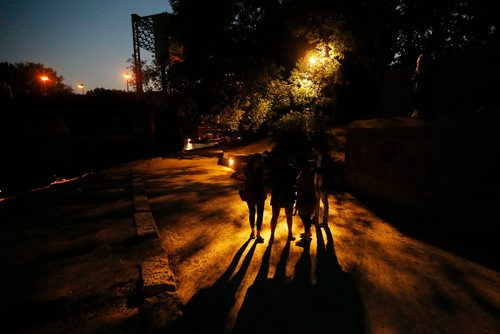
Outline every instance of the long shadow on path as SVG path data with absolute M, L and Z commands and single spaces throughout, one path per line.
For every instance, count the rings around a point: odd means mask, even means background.
M 269 271 L 269 260 L 271 253 L 271 245 L 265 250 L 259 272 L 253 284 L 248 289 L 234 328 L 234 333 L 305 333 L 329 330 L 341 333 L 364 333 L 364 312 L 361 299 L 351 275 L 342 271 L 336 256 L 333 237 L 328 227 L 325 228 L 327 242 L 326 245 L 319 227 L 317 227 L 317 266 L 316 270 L 317 284 L 313 285 L 311 279 L 312 264 L 309 244 L 305 247 L 294 269 L 294 276 L 291 282 L 285 280 L 284 270 L 290 249 L 290 241 L 286 244 L 283 250 L 273 278 L 268 280 L 267 275 Z
M 254 242 L 245 257 L 237 273 L 231 279 L 231 276 L 235 270 L 241 257 L 251 240 L 247 240 L 237 252 L 229 266 L 222 276 L 211 286 L 207 288 L 199 290 L 189 301 L 185 306 L 183 310 L 183 314 L 172 326 L 173 333 L 224 333 L 226 330 L 226 323 L 229 312 L 236 301 L 235 296 L 238 289 L 247 271 L 256 248 L 256 243 Z
M 339 264 L 336 254 L 333 236 L 328 226 L 325 226 L 324 230 L 326 235 L 326 246 L 319 227 L 316 225 L 317 245 L 317 285 L 312 288 L 313 303 L 309 309 L 310 313 L 309 319 L 312 322 L 310 327 L 317 329 L 331 328 L 340 333 L 365 333 L 364 320 L 364 310 L 362 300 L 352 275 L 343 271 Z

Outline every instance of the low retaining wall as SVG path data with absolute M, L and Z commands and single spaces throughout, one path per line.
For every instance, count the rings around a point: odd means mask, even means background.
M 168 255 L 163 248 L 159 239 L 159 232 L 153 215 L 151 211 L 142 179 L 138 173 L 132 173 L 131 178 L 135 210 L 134 217 L 137 237 L 140 239 L 147 239 L 148 245 L 151 251 L 154 255 L 144 260 L 140 268 L 139 284 L 143 297 L 150 297 L 168 291 L 176 291 L 174 275 L 169 263 Z
M 407 209 L 446 216 L 474 215 L 478 213 L 487 214 L 499 197 L 499 191 L 497 186 L 499 180 L 500 136 L 494 127 L 480 125 L 467 122 L 459 124 L 434 124 L 417 119 L 400 119 L 395 121 L 373 121 L 353 123 L 346 131 L 345 181 L 349 190 L 387 204 Z

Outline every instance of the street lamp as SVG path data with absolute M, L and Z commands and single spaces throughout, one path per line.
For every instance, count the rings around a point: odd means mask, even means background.
M 123 76 L 126 80 L 126 91 L 129 92 L 129 80 L 131 79 L 131 75 L 129 73 L 125 73 Z
M 312 55 L 309 58 L 309 63 L 312 67 L 313 66 L 317 63 L 318 60 L 316 56 Z
M 84 94 L 84 86 L 81 82 L 79 85 L 78 83 L 78 88 L 81 89 L 82 95 Z
M 49 79 L 46 75 L 42 75 L 40 79 L 41 79 L 43 87 L 43 92 L 41 93 L 45 96 L 47 94 L 46 87 L 46 83 Z

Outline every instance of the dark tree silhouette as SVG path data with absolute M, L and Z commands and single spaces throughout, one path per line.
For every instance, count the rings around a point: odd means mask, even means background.
M 321 43 L 333 44 L 342 53 L 340 74 L 324 93 L 331 95 L 332 100 L 338 100 L 337 106 L 343 114 L 342 120 L 377 117 L 382 113 L 382 96 L 385 73 L 396 67 L 414 65 L 419 54 L 424 50 L 431 50 L 432 57 L 443 56 L 450 52 L 488 43 L 498 39 L 498 27 L 494 1 L 446 0 L 442 1 L 378 0 L 355 1 L 343 0 L 332 1 L 324 0 L 269 0 L 263 1 L 225 0 L 214 3 L 196 3 L 192 0 L 170 0 L 176 22 L 177 37 L 184 47 L 184 61 L 173 65 L 170 70 L 172 82 L 178 87 L 176 91 L 196 101 L 196 111 L 206 113 L 212 110 L 224 110 L 224 106 L 229 106 L 251 94 L 261 94 L 271 80 L 287 78 L 299 59 L 310 49 Z M 286 109 L 295 109 L 289 105 Z
M 57 74 L 55 70 L 42 64 L 29 62 L 11 64 L 13 63 L 3 62 L 0 65 L 0 82 L 2 85 L 2 91 L 13 97 L 28 95 L 49 95 L 68 94 L 72 93 L 72 88 L 63 83 L 64 78 Z M 46 78 L 45 82 L 41 81 L 44 75 Z

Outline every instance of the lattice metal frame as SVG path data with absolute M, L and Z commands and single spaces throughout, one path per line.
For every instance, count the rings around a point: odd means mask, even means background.
M 154 42 L 153 25 L 153 21 L 152 17 L 141 17 L 136 14 L 131 14 L 132 25 L 133 47 L 134 75 L 136 85 L 136 92 L 141 93 L 143 92 L 142 74 L 141 65 L 141 58 L 140 51 L 141 47 L 149 52 L 154 53 Z
M 170 15 L 165 13 L 142 17 L 136 14 L 131 14 L 133 34 L 133 42 L 134 74 L 137 81 L 136 88 L 136 92 L 143 92 L 143 88 L 140 50 L 141 48 L 150 52 L 156 56 L 161 69 L 161 82 L 163 91 L 167 91 L 166 69 L 170 62 L 170 54 L 165 58 L 161 52 L 171 48 L 168 43 L 165 49 L 157 50 L 160 43 L 165 41 L 155 40 L 155 33 L 158 33 L 158 28 L 161 31 L 165 31 L 160 22 L 164 15 Z M 167 38 L 170 44 L 170 37 L 167 35 L 161 35 L 161 38 Z M 159 27 L 154 25 L 160 23 Z
M 136 82 L 136 92 L 142 93 L 143 89 L 140 48 L 142 48 L 154 54 L 155 52 L 155 43 L 153 25 L 153 16 L 148 16 L 142 17 L 136 14 L 131 14 L 132 24 L 133 46 L 134 70 L 134 74 Z

